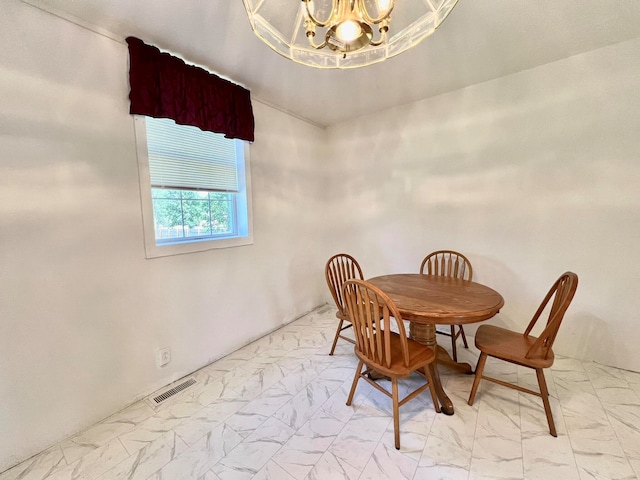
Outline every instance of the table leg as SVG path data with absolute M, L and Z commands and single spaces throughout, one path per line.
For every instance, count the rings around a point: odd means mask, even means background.
M 455 362 L 451 357 L 448 351 L 441 346 L 439 344 L 437 347 L 437 358 L 439 366 L 444 366 L 455 370 L 461 373 L 465 374 L 469 374 L 473 373 L 473 367 L 469 363 L 461 362 Z
M 427 325 L 410 322 L 410 338 L 420 343 L 432 348 L 438 353 L 438 346 L 436 340 L 435 325 Z M 438 356 L 436 353 L 436 359 L 433 363 L 429 365 L 434 382 L 433 386 L 437 397 L 441 405 L 441 411 L 447 415 L 453 415 L 454 411 L 453 403 L 447 395 L 442 386 L 437 366 L 438 362 Z

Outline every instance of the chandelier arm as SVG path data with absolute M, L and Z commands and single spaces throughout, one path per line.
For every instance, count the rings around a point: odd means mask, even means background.
M 378 24 L 388 18 L 392 11 L 395 5 L 395 0 L 390 0 L 390 4 L 388 8 L 381 14 L 375 18 L 370 15 L 366 7 L 364 0 L 356 0 L 359 9 L 363 16 L 363 20 L 367 23 L 372 24 Z
M 307 37 L 309 41 L 310 46 L 315 49 L 319 50 L 327 46 L 328 42 L 328 41 L 327 37 L 321 44 L 315 44 L 314 41 L 315 33 L 313 34 L 307 34 Z
M 327 20 L 323 22 L 317 19 L 311 12 L 309 8 L 309 4 L 311 0 L 301 0 L 304 4 L 307 17 L 312 22 L 319 27 L 324 28 L 333 23 L 334 19 L 338 14 L 339 4 L 340 6 L 339 0 L 332 0 L 332 7 L 331 12 Z
M 370 40 L 369 45 L 376 47 L 381 45 L 385 43 L 387 40 L 387 33 L 388 29 L 386 28 L 381 28 L 380 31 L 380 39 L 377 41 Z

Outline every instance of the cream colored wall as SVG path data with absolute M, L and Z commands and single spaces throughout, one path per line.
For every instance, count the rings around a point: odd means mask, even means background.
M 313 265 L 321 267 L 328 252 L 308 247 L 323 233 L 322 181 L 325 132 L 255 101 L 256 140 L 251 148 L 255 241 L 254 245 L 150 260 L 145 260 L 133 122 L 128 112 L 128 52 L 126 46 L 14 0 L 3 0 L 0 20 L 0 266 L 0 471 L 151 392 L 324 303 L 324 277 L 308 275 Z M 172 347 L 172 362 L 162 370 L 155 365 L 156 349 L 167 346 Z
M 523 329 L 554 280 L 567 269 L 577 272 L 581 282 L 556 344 L 559 353 L 640 372 L 640 316 L 640 267 L 640 193 L 640 40 L 634 40 L 529 70 L 330 128 L 330 142 L 341 169 L 345 194 L 340 222 L 350 234 L 338 248 L 355 253 L 368 275 L 396 272 L 416 272 L 425 253 L 442 248 L 453 248 L 468 254 L 474 267 L 474 279 L 498 289 L 507 301 L 495 323 Z

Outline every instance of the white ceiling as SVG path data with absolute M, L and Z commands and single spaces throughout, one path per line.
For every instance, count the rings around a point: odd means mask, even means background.
M 380 64 L 353 70 L 319 70 L 297 64 L 278 55 L 253 35 L 241 0 L 22 0 L 100 31 L 110 32 L 120 39 L 132 35 L 238 82 L 250 89 L 254 98 L 322 126 L 328 125 L 443 93 L 640 36 L 640 0 L 461 0 L 438 31 L 415 48 Z

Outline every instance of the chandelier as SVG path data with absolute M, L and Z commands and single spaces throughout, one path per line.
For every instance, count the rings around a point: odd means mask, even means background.
M 459 0 L 399 0 L 396 5 L 396 0 L 242 0 L 255 34 L 274 50 L 285 57 L 302 64 L 319 68 L 356 68 L 376 63 L 399 54 L 414 46 L 433 33 L 449 14 Z

